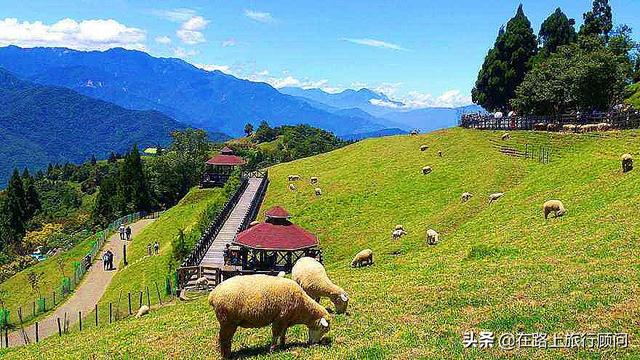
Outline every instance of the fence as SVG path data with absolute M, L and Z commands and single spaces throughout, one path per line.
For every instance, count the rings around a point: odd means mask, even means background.
M 60 285 L 53 290 L 51 294 L 47 294 L 29 303 L 14 308 L 15 314 L 12 315 L 10 310 L 5 308 L 0 310 L 0 329 L 14 327 L 21 323 L 29 323 L 34 319 L 52 310 L 67 298 L 79 284 L 93 262 L 98 253 L 111 233 L 118 229 L 120 225 L 131 223 L 143 218 L 156 218 L 162 214 L 162 212 L 147 213 L 145 212 L 138 212 L 118 219 L 111 223 L 104 229 L 94 234 L 95 238 L 89 252 L 85 255 L 81 261 L 75 261 L 72 263 L 73 271 L 69 277 L 62 277 Z
M 458 124 L 460 127 L 484 130 L 532 130 L 538 123 L 547 130 L 556 131 L 562 130 L 562 125 L 572 124 L 582 125 L 603 123 L 608 124 L 610 128 L 619 129 L 625 129 L 640 128 L 640 111 L 636 110 L 626 110 L 624 111 L 614 111 L 603 113 L 566 114 L 553 116 L 540 116 L 534 115 L 497 117 L 493 114 L 484 114 L 480 113 L 470 114 L 463 114 L 460 119 Z

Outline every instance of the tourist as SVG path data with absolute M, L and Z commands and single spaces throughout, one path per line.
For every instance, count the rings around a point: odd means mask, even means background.
M 129 242 L 130 238 L 131 240 L 132 230 L 130 226 L 127 226 L 126 229 L 126 238 Z
M 154 244 L 154 254 L 158 255 L 159 253 L 159 244 L 157 240 Z
M 148 256 L 152 256 L 152 248 L 151 243 L 148 243 L 147 248 L 147 252 Z
M 102 257 L 103 265 L 103 270 L 107 270 L 108 262 L 109 261 L 108 252 L 105 252 Z
M 123 240 L 125 240 L 125 227 L 122 223 L 119 228 L 120 239 Z
M 226 243 L 225 248 L 223 251 L 223 255 L 224 265 L 227 265 L 229 262 L 230 249 L 230 245 Z

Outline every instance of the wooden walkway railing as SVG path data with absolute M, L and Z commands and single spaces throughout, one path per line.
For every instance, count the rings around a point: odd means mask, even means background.
M 625 129 L 640 128 L 640 111 L 631 109 L 623 111 L 614 111 L 603 113 L 579 114 L 566 114 L 554 116 L 540 116 L 536 115 L 514 116 L 505 116 L 498 118 L 493 114 L 487 113 L 483 114 L 479 113 L 463 114 L 460 119 L 458 124 L 460 127 L 484 130 L 533 130 L 536 125 L 540 124 L 545 126 L 547 130 L 558 131 L 562 130 L 562 125 L 569 124 L 581 125 L 602 123 L 609 124 L 612 129 Z

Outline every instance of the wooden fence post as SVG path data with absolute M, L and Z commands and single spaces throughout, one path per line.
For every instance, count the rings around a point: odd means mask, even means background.
M 98 316 L 98 306 L 96 303 L 95 308 L 95 324 L 97 328 L 99 323 Z
M 55 289 L 53 292 L 53 305 L 55 308 L 56 302 L 55 293 Z
M 139 296 L 139 309 L 142 306 L 143 302 L 143 293 L 141 289 Z
M 59 334 L 60 338 L 62 335 L 62 330 L 59 316 L 57 319 L 57 322 Z
M 80 310 L 78 313 L 79 326 L 79 330 L 82 331 L 82 313 Z
M 156 291 L 157 289 L 157 294 L 159 301 L 159 303 L 162 307 L 162 301 L 161 296 L 157 282 L 158 281 L 154 282 L 155 283 Z
M 38 322 L 35 322 L 35 339 L 36 343 L 39 342 L 39 326 Z
M 151 304 L 150 303 L 150 295 L 148 286 L 146 286 L 147 303 L 147 305 L 150 309 Z
M 132 309 L 131 298 L 131 294 L 129 291 L 128 296 L 128 306 L 129 314 L 131 317 L 132 313 Z
M 110 301 L 109 306 L 109 324 L 113 323 L 112 322 L 112 304 Z

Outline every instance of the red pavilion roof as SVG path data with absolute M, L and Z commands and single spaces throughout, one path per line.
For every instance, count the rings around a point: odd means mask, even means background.
M 206 162 L 206 164 L 213 165 L 242 165 L 246 164 L 246 161 L 242 158 L 238 156 L 234 155 L 226 155 L 220 154 L 213 157 Z
M 290 217 L 290 214 L 283 208 L 279 206 L 274 206 L 265 213 L 266 217 L 273 218 L 286 219 Z
M 287 221 L 280 223 L 273 223 L 265 222 L 251 227 L 238 234 L 234 243 L 256 249 L 275 250 L 298 250 L 318 246 L 318 240 L 315 235 L 300 227 Z

